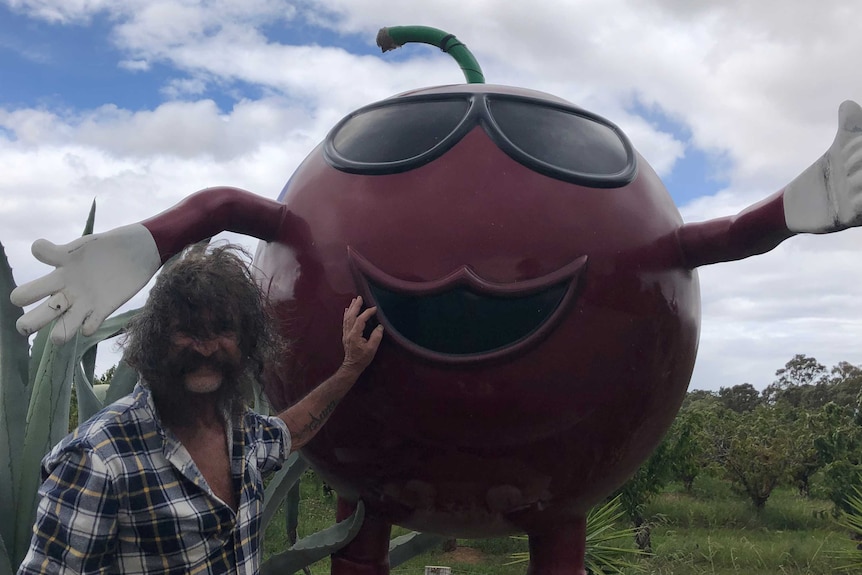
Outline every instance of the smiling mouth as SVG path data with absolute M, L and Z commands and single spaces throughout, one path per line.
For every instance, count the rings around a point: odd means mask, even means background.
M 382 271 L 353 249 L 348 247 L 348 256 L 356 283 L 368 306 L 377 306 L 377 320 L 384 325 L 388 336 L 413 353 L 428 359 L 452 363 L 483 361 L 514 353 L 539 342 L 551 332 L 577 297 L 588 256 L 582 256 L 558 269 L 541 277 L 514 283 L 498 283 L 482 279 L 470 266 L 464 266 L 439 279 L 427 282 L 413 282 L 396 278 Z

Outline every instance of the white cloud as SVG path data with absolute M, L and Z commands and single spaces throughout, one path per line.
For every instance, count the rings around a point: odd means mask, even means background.
M 147 158 L 165 156 L 210 158 L 221 161 L 251 153 L 262 144 L 297 137 L 303 140 L 307 130 L 315 128 L 314 122 L 302 111 L 275 98 L 239 101 L 229 113 L 222 113 L 211 99 L 191 102 L 168 102 L 151 111 L 132 112 L 109 104 L 90 111 L 75 113 L 28 109 L 9 112 L 0 110 L 0 126 L 15 134 L 17 148 L 38 148 L 49 144 L 58 145 L 80 144 L 118 158 L 129 157 Z
M 94 14 L 110 8 L 113 3 L 111 0 L 64 0 L 60 1 L 52 0 L 4 0 L 14 10 L 24 12 L 34 17 L 58 24 L 86 24 Z
M 150 64 L 147 60 L 141 59 L 134 59 L 132 60 L 123 60 L 118 63 L 119 67 L 130 71 L 137 72 L 144 72 L 150 70 Z
M 677 161 L 685 155 L 685 143 L 677 139 L 672 135 L 650 124 L 640 117 L 626 114 L 614 120 L 631 140 L 633 146 L 639 151 L 655 170 L 660 177 L 669 175 Z
M 701 338 L 702 352 L 699 357 L 693 381 L 695 387 L 715 389 L 748 382 L 760 388 L 774 381 L 774 371 L 799 352 L 813 356 L 829 368 L 841 361 L 862 362 L 862 267 L 856 265 L 862 240 L 862 230 L 852 230 L 831 236 L 801 236 L 790 239 L 769 254 L 737 262 L 713 265 L 700 269 L 704 321 Z

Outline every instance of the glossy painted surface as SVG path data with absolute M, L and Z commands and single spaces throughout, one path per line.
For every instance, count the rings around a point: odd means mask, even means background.
M 684 265 L 675 233 L 683 222 L 662 183 L 641 157 L 635 181 L 619 188 L 595 189 L 551 178 L 512 160 L 477 125 L 446 153 L 416 169 L 388 175 L 352 175 L 329 166 L 319 146 L 293 176 L 281 197 L 291 211 L 276 242 L 261 245 L 257 259 L 288 334 L 295 343 L 296 353 L 272 373 L 267 388 L 277 408 L 298 399 L 340 364 L 340 316 L 354 293 L 403 304 L 390 319 L 384 304 L 378 313 L 387 330 L 376 360 L 303 453 L 343 498 L 362 498 L 371 513 L 413 529 L 463 536 L 480 536 L 536 530 L 578 518 L 631 475 L 660 440 L 681 404 L 693 368 L 699 329 L 699 293 L 696 273 Z M 558 291 L 542 300 L 533 326 L 528 303 L 520 307 L 514 325 L 506 321 L 508 307 L 553 285 Z M 474 84 L 469 90 L 528 94 L 557 100 L 538 93 Z

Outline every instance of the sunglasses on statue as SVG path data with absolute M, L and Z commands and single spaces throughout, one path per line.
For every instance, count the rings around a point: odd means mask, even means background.
M 329 133 L 324 143 L 324 154 L 330 165 L 345 172 L 374 175 L 399 173 L 417 168 L 434 160 L 454 146 L 476 126 L 480 125 L 497 146 L 514 160 L 535 171 L 553 178 L 595 188 L 623 187 L 634 179 L 637 171 L 636 155 L 627 137 L 617 126 L 603 118 L 570 105 L 523 96 L 506 94 L 447 93 L 399 97 L 375 103 L 357 110 L 340 121 Z

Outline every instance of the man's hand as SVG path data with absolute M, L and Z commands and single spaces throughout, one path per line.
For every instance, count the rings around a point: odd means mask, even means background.
M 826 233 L 862 225 L 862 108 L 854 101 L 844 101 L 839 108 L 839 126 L 834 142 L 826 153 L 785 188 L 784 195 L 784 209 L 787 228 L 793 232 Z
M 139 224 L 133 224 L 102 233 L 85 236 L 65 245 L 58 246 L 46 240 L 37 240 L 32 247 L 33 255 L 40 261 L 57 268 L 49 274 L 14 289 L 10 297 L 13 304 L 23 307 L 47 297 L 45 301 L 19 318 L 16 327 L 21 334 L 29 335 L 54 320 L 58 320 L 51 334 L 51 340 L 59 345 L 71 339 L 82 326 L 84 335 L 91 335 L 109 315 L 144 287 L 162 264 L 155 241 L 147 228 Z
M 344 311 L 343 322 L 343 333 L 344 359 L 340 368 L 330 377 L 315 388 L 299 401 L 278 415 L 287 425 L 291 438 L 291 451 L 301 448 L 316 435 L 320 428 L 329 418 L 342 398 L 353 386 L 363 371 L 373 359 L 383 335 L 383 327 L 379 325 L 374 329 L 368 339 L 364 338 L 363 333 L 367 320 L 377 311 L 374 307 L 360 312 L 362 305 L 362 297 L 355 297 Z
M 383 335 L 383 325 L 378 325 L 372 332 L 367 340 L 363 335 L 367 321 L 376 313 L 376 307 L 369 308 L 359 313 L 362 306 L 362 296 L 356 296 L 344 311 L 343 324 L 343 334 L 342 338 L 344 349 L 344 357 L 342 368 L 359 374 L 368 366 L 374 357 Z

